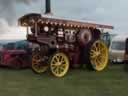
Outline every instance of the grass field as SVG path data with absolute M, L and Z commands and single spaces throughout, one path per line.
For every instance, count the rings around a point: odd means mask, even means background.
M 50 72 L 47 72 L 43 74 L 39 75 L 33 73 L 30 69 L 20 70 L 15 70 L 4 68 L 0 68 L 0 96 L 127 96 L 128 92 L 128 73 L 123 71 L 123 65 L 112 65 L 114 66 L 109 66 L 107 69 L 102 72 L 90 72 L 86 70 L 80 69 L 82 70 L 78 69 L 70 70 L 67 75 L 63 78 L 56 78 L 53 76 L 52 76 Z

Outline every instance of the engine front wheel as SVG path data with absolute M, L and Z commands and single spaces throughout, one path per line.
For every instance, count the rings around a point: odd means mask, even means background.
M 43 60 L 45 57 L 44 58 L 39 50 L 34 50 L 32 54 L 32 67 L 33 71 L 39 74 L 44 72 L 48 69 L 48 65 L 47 62 L 46 62 Z
M 68 72 L 69 66 L 69 60 L 67 56 L 63 53 L 56 53 L 56 55 L 55 53 L 51 59 L 50 66 L 50 68 L 54 76 L 58 77 L 62 77 Z

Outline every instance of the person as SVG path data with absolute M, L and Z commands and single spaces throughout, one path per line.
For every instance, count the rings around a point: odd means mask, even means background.
M 128 39 L 127 37 L 125 44 L 125 48 L 124 61 L 124 70 L 128 72 Z

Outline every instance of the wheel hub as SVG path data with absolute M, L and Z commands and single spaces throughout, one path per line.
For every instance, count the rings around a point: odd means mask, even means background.
M 96 56 L 98 57 L 101 53 L 100 52 L 96 52 Z
M 61 65 L 61 62 L 58 62 L 58 63 L 54 65 L 59 66 Z

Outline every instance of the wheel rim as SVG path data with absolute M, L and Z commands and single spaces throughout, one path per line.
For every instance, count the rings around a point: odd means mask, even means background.
M 42 52 L 35 52 L 37 53 L 33 52 L 32 61 L 32 69 L 37 73 L 42 73 L 46 71 L 48 67 L 48 65 L 42 61 L 43 56 L 42 58 L 41 53 Z
M 65 54 L 61 53 L 57 53 L 52 57 L 50 67 L 53 74 L 54 75 L 57 77 L 63 77 L 67 72 L 69 68 L 69 62 L 68 58 Z
M 93 68 L 97 71 L 102 71 L 106 66 L 108 62 L 108 49 L 104 42 L 103 42 L 99 40 L 96 41 L 96 43 L 95 41 L 91 47 L 90 52 L 90 63 L 91 63 Z

